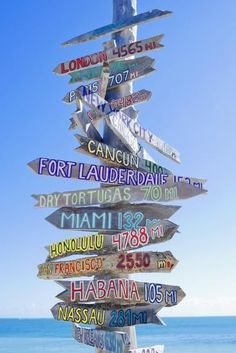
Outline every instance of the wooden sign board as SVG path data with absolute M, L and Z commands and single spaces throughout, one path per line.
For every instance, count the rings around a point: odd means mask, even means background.
M 78 112 L 74 112 L 72 116 L 71 121 L 73 128 L 78 128 L 78 127 L 85 132 L 88 137 L 94 139 L 98 140 L 100 142 L 104 141 L 99 132 L 91 121 L 88 116 L 86 111 L 83 108 L 82 111 L 77 113 Z
M 164 346 L 162 345 L 157 345 L 155 346 L 143 348 L 140 348 L 129 350 L 128 353 L 164 353 Z
M 67 303 L 71 303 L 96 302 L 94 303 L 110 302 L 123 305 L 152 304 L 156 303 L 161 305 L 163 307 L 173 306 L 179 304 L 185 296 L 185 294 L 179 286 L 174 286 L 157 283 L 152 283 L 140 282 L 123 278 L 112 279 L 114 278 L 106 280 L 102 279 L 91 281 L 57 281 L 58 284 L 62 286 L 65 290 L 55 297 Z
M 155 60 L 147 56 L 143 56 L 135 59 L 131 59 L 112 62 L 110 63 L 109 68 L 110 77 L 115 76 L 113 77 L 118 77 L 118 75 L 122 75 L 123 72 L 127 71 L 129 76 L 135 75 L 140 73 L 146 69 L 151 67 L 154 64 Z M 69 82 L 70 84 L 98 79 L 102 76 L 103 66 L 100 65 L 95 67 L 84 69 L 80 71 L 71 72 L 70 74 L 71 78 Z
M 46 208 L 55 207 L 73 207 L 97 205 L 114 204 L 122 202 L 127 203 L 151 201 L 154 202 L 165 202 L 175 200 L 187 199 L 208 192 L 204 189 L 198 188 L 184 182 L 179 182 L 174 184 L 170 183 L 154 186 L 150 185 L 144 186 L 117 186 L 102 188 L 79 190 L 60 192 L 55 192 L 47 194 L 34 194 L 31 196 L 37 200 L 36 207 Z
M 79 342 L 96 348 L 106 352 L 111 353 L 125 352 L 125 349 L 127 349 L 130 343 L 129 335 L 123 332 L 111 331 L 99 329 L 91 328 L 87 328 L 73 324 L 73 337 Z
M 62 46 L 66 46 L 70 45 L 77 44 L 90 40 L 93 40 L 105 35 L 111 34 L 116 32 L 121 31 L 127 28 L 140 24 L 156 19 L 158 19 L 171 14 L 171 12 L 169 11 L 163 11 L 156 9 L 154 9 L 154 10 L 136 15 L 129 18 L 125 20 L 123 20 L 101 27 L 78 36 L 62 43 Z
M 193 185 L 202 188 L 202 184 L 206 182 L 206 180 L 202 179 L 172 175 L 168 175 L 156 173 L 151 173 L 128 169 L 121 168 L 102 165 L 87 164 L 70 161 L 60 160 L 40 157 L 28 163 L 28 166 L 36 173 L 40 175 L 54 176 L 59 177 L 76 179 L 79 180 L 96 181 L 109 184 L 130 185 L 136 186 L 147 185 L 162 185 L 168 183 L 174 183 L 182 181 Z
M 136 155 L 130 153 L 102 143 L 93 139 L 89 139 L 83 136 L 76 134 L 75 136 L 81 144 L 81 146 L 75 149 L 77 152 L 81 152 L 93 157 L 96 157 L 103 162 L 107 163 L 110 165 L 114 165 L 128 168 L 133 169 L 140 170 L 153 173 L 167 174 L 168 175 L 173 173 L 167 169 L 152 162 L 141 158 Z
M 113 111 L 117 111 L 125 108 L 130 107 L 135 104 L 141 103 L 149 100 L 151 96 L 151 92 L 143 89 L 139 91 L 138 91 L 127 96 L 125 96 L 121 98 L 111 100 L 110 103 Z M 85 112 L 92 123 L 96 126 L 103 117 L 103 115 L 93 110 L 88 110 L 90 111 Z M 80 126 L 76 123 L 76 119 L 71 118 L 71 125 L 69 129 L 74 130 L 72 129 L 76 129 Z M 100 109 L 103 109 L 103 103 Z
M 63 75 L 68 74 L 75 71 L 78 71 L 84 68 L 92 67 L 99 64 L 103 64 L 105 62 L 109 62 L 112 60 L 122 60 L 131 56 L 141 54 L 147 51 L 155 50 L 164 47 L 160 42 L 164 35 L 156 35 L 156 36 L 143 40 L 125 44 L 119 47 L 116 47 L 102 51 L 101 51 L 81 57 L 64 62 L 60 64 L 53 70 L 56 74 Z
M 131 253 L 123 252 L 109 255 L 81 258 L 75 260 L 71 260 L 58 262 L 49 262 L 38 265 L 38 277 L 44 279 L 58 279 L 75 277 L 111 274 L 118 274 L 122 273 L 126 274 L 146 272 L 150 273 L 153 272 L 170 272 L 175 267 L 178 262 L 174 257 L 171 252 L 168 251 L 164 252 L 136 252 Z
M 116 234 L 94 234 L 66 239 L 49 245 L 46 248 L 49 253 L 46 262 L 72 255 L 78 255 L 99 254 L 99 255 L 116 253 L 120 251 L 134 250 L 149 245 L 164 242 L 171 239 L 177 231 L 178 225 L 168 220 L 158 220 L 154 219 L 147 222 L 147 226 L 136 229 L 134 229 Z
M 85 103 L 89 105 L 89 107 L 95 109 L 99 114 L 103 114 L 108 124 L 111 124 L 111 122 L 118 124 L 121 122 L 131 131 L 134 136 L 143 140 L 159 151 L 161 153 L 176 162 L 180 163 L 180 156 L 178 151 L 166 143 L 161 139 L 148 130 L 144 128 L 135 120 L 131 118 L 126 114 L 122 111 L 114 112 L 112 107 L 110 103 L 103 98 L 99 97 L 99 95 L 88 91 L 86 86 L 81 86 L 76 90 L 77 97 L 81 99 Z
M 127 70 L 120 72 L 116 75 L 110 75 L 108 80 L 107 89 L 112 89 L 122 85 L 122 84 L 142 78 L 154 72 L 155 70 L 154 68 L 150 67 L 151 68 L 147 68 L 140 72 L 136 71 L 135 73 L 131 73 Z M 88 92 L 98 93 L 101 96 L 99 93 L 101 89 L 101 80 L 99 80 L 91 83 L 85 86 L 82 86 L 87 88 Z M 64 102 L 69 104 L 75 101 L 76 97 L 76 92 L 79 87 L 80 89 L 80 85 L 78 88 L 67 93 L 63 99 Z
M 75 230 L 81 230 L 88 231 L 86 230 L 101 231 L 116 231 L 136 229 L 147 225 L 147 220 L 156 219 L 167 219 L 173 215 L 181 206 L 166 205 L 151 203 L 143 203 L 139 204 L 119 204 L 114 206 L 104 207 L 83 207 L 79 208 L 65 207 L 56 210 L 46 218 L 47 221 L 60 229 Z
M 112 309 L 108 309 L 102 305 L 93 305 L 85 304 L 75 305 L 67 304 L 63 303 L 58 303 L 51 309 L 54 319 L 64 321 L 68 321 L 79 324 L 92 324 L 98 326 L 110 328 L 130 326 L 141 324 L 146 324 L 151 323 L 155 324 L 164 325 L 164 322 L 158 317 L 157 313 L 159 310 L 159 304 L 134 307 L 133 306 L 122 309 L 120 307 Z

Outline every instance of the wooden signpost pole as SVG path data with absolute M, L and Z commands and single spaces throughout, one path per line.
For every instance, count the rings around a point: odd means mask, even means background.
M 113 23 L 130 18 L 136 14 L 137 10 L 137 0 L 113 0 Z M 120 32 L 115 33 L 112 36 L 115 41 L 115 46 L 120 46 L 137 40 L 137 26 L 134 26 Z M 107 91 L 106 100 L 118 99 L 119 98 L 133 93 L 133 85 L 131 81 L 121 86 Z M 103 142 L 111 146 L 121 148 L 127 151 L 127 148 L 108 126 L 107 122 L 105 122 L 104 131 Z M 131 326 L 129 327 L 125 327 L 122 331 L 128 334 L 130 338 L 129 346 L 125 346 L 125 353 L 127 353 L 131 349 L 137 349 L 137 342 L 135 326 Z M 132 119 L 134 110 L 128 108 L 124 110 Z M 103 353 L 102 349 L 96 349 L 96 353 Z M 120 276 L 128 278 L 131 276 L 123 276 Z M 95 279 L 99 279 L 97 276 Z

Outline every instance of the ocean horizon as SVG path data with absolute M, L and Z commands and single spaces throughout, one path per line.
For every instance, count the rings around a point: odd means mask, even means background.
M 136 325 L 138 347 L 146 347 L 156 345 L 165 345 L 165 353 L 236 353 L 236 316 L 207 316 L 186 317 L 162 317 L 167 326 L 151 325 Z M 63 353 L 85 353 L 94 352 L 95 348 L 77 342 L 72 336 L 72 324 L 68 322 L 57 321 L 51 318 L 0 318 L 0 353 L 54 353 L 58 352 Z

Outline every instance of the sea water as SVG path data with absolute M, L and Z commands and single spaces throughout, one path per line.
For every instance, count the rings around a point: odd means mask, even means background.
M 145 347 L 165 344 L 165 353 L 236 353 L 236 317 L 183 317 L 181 318 L 163 318 L 167 325 L 162 327 L 155 325 L 140 325 L 136 326 L 139 347 Z M 0 319 L 0 353 L 64 353 L 84 353 L 95 352 L 94 348 L 79 343 L 72 338 L 72 327 L 71 323 L 56 321 L 52 319 Z

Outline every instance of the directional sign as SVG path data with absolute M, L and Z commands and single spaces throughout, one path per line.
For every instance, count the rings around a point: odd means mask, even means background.
M 89 93 L 86 86 L 82 86 L 76 90 L 76 95 L 84 102 L 94 109 L 100 114 L 102 113 L 106 119 L 107 123 L 111 126 L 121 124 L 121 122 L 131 131 L 133 135 L 137 137 L 142 139 L 156 149 L 161 153 L 176 162 L 180 163 L 180 159 L 179 152 L 175 149 L 166 143 L 161 139 L 148 130 L 144 128 L 135 120 L 131 118 L 122 111 L 115 112 L 110 103 L 103 98 L 99 97 L 96 93 Z
M 73 113 L 71 120 L 73 128 L 76 127 L 76 128 L 79 127 L 84 131 L 89 138 L 93 138 L 101 142 L 103 141 L 103 139 L 100 134 L 99 132 L 94 125 L 95 124 L 91 124 L 91 120 L 89 118 L 86 111 L 83 108 L 82 111 L 77 113 L 78 112 Z
M 40 175 L 54 176 L 58 177 L 69 178 L 80 180 L 98 181 L 103 183 L 140 186 L 141 185 L 162 185 L 168 183 L 175 183 L 181 181 L 194 185 L 194 186 L 202 188 L 202 184 L 206 182 L 206 180 L 197 178 L 178 176 L 155 173 L 151 173 L 128 169 L 99 165 L 80 163 L 69 161 L 46 158 L 38 158 L 28 163 L 28 166 L 35 172 Z
M 112 89 L 126 83 L 130 81 L 133 81 L 137 79 L 142 78 L 154 72 L 155 70 L 154 68 L 150 67 L 151 68 L 147 68 L 140 72 L 136 71 L 135 73 L 130 73 L 126 70 L 122 71 L 124 72 L 120 72 L 116 75 L 113 75 L 109 76 L 109 80 L 108 82 L 107 89 Z M 86 86 L 82 86 L 87 88 L 88 92 L 99 93 L 101 84 L 100 80 L 93 82 Z M 75 101 L 76 97 L 76 92 L 79 87 L 78 88 L 67 93 L 63 99 L 64 103 L 71 103 Z
M 123 98 L 114 99 L 109 102 L 111 105 L 113 111 L 117 111 L 125 108 L 130 107 L 135 104 L 141 103 L 149 100 L 151 96 L 151 92 L 143 89 L 143 90 L 138 91 L 127 96 L 121 97 Z M 88 110 L 90 111 L 85 112 L 92 123 L 96 126 L 99 121 L 103 118 L 103 114 L 99 114 L 99 113 L 93 110 Z M 70 128 L 71 130 L 76 129 L 78 128 L 78 124 L 76 123 L 76 119 L 71 118 L 71 124 Z M 103 109 L 103 103 L 99 109 Z
M 39 268 L 38 277 L 44 279 L 57 279 L 74 277 L 85 276 L 90 276 L 104 274 L 118 274 L 123 273 L 125 274 L 147 272 L 170 272 L 178 262 L 174 257 L 171 252 L 168 251 L 164 252 L 136 252 L 131 253 L 123 252 L 109 255 L 81 258 L 75 260 L 71 260 L 58 262 L 49 262 L 38 265 L 38 270 Z
M 116 234 L 102 234 L 102 233 L 70 238 L 54 243 L 53 243 L 46 247 L 49 253 L 46 262 L 53 260 L 63 258 L 70 255 L 78 255 L 99 254 L 99 255 L 116 253 L 120 251 L 134 250 L 148 245 L 165 242 L 165 241 L 170 240 L 177 231 L 178 227 L 179 226 L 167 220 L 158 220 L 154 219 L 147 222 L 147 226 L 136 229 L 134 229 Z
M 113 165 L 135 169 L 153 173 L 167 174 L 168 175 L 173 173 L 167 169 L 156 164 L 148 160 L 143 159 L 138 156 L 114 147 L 107 145 L 95 140 L 86 138 L 86 137 L 76 134 L 75 136 L 81 144 L 81 146 L 75 149 L 78 152 L 82 152 L 91 156 L 96 157 L 100 160 L 109 164 L 109 165 L 113 164 Z
M 142 203 L 140 204 L 120 204 L 108 207 L 86 207 L 78 208 L 64 207 L 57 210 L 51 214 L 46 218 L 48 222 L 61 229 L 81 230 L 105 231 L 103 230 L 115 231 L 136 229 L 147 224 L 147 219 L 167 219 L 173 215 L 181 206 L 175 206 L 150 203 Z
M 129 350 L 128 353 L 164 353 L 164 345 L 157 345 L 155 346 L 143 348 L 140 348 Z
M 109 328 L 118 327 L 132 326 L 134 325 L 151 323 L 155 324 L 164 325 L 164 322 L 157 316 L 157 312 L 160 310 L 160 306 L 158 304 L 152 305 L 140 306 L 136 307 L 134 306 L 126 307 L 122 310 L 120 306 L 118 308 L 114 307 L 114 309 L 110 310 L 102 304 L 101 305 L 97 304 L 79 304 L 81 305 L 73 304 L 66 304 L 62 302 L 57 304 L 51 309 L 54 319 L 59 320 L 65 321 L 69 321 L 74 323 L 93 324 L 97 326 L 101 326 Z
M 138 41 L 109 49 L 91 54 L 85 56 L 70 60 L 66 62 L 60 64 L 53 70 L 56 74 L 63 75 L 89 67 L 106 62 L 113 60 L 122 60 L 131 56 L 158 49 L 164 47 L 160 42 L 164 35 L 158 35 L 144 40 Z
M 122 77 L 123 72 L 127 71 L 127 75 L 135 75 L 150 67 L 154 64 L 155 60 L 147 56 L 144 56 L 139 58 L 119 61 L 111 62 L 109 66 L 110 77 L 118 77 L 119 74 Z M 84 69 L 80 71 L 71 72 L 69 75 L 71 76 L 69 83 L 73 84 L 78 82 L 87 81 L 100 78 L 104 67 L 100 65 L 95 67 Z
M 163 11 L 156 9 L 154 9 L 154 10 L 136 15 L 129 18 L 125 20 L 123 20 L 101 27 L 78 36 L 62 43 L 62 46 L 66 46 L 70 45 L 77 44 L 90 40 L 96 39 L 102 36 L 114 33 L 136 25 L 144 23 L 151 20 L 158 19 L 171 14 L 171 12 L 169 11 Z
M 154 186 L 150 185 L 144 186 L 116 186 L 103 188 L 79 190 L 61 192 L 57 192 L 46 194 L 33 194 L 32 196 L 38 201 L 35 207 L 74 207 L 96 205 L 114 204 L 122 202 L 124 203 L 148 201 L 157 202 L 164 202 L 174 200 L 184 199 L 196 196 L 208 192 L 204 189 L 197 188 L 192 185 L 182 182 L 174 184 L 169 183 L 162 185 L 158 185 Z
M 100 349 L 105 352 L 112 353 L 125 352 L 125 349 L 129 346 L 130 342 L 129 336 L 127 333 L 114 331 L 102 330 L 103 329 L 87 328 L 83 327 L 73 324 L 73 336 L 78 342 Z
M 65 290 L 56 296 L 59 300 L 69 303 L 93 302 L 97 303 L 106 302 L 110 302 L 120 304 L 150 304 L 157 303 L 165 307 L 177 305 L 185 296 L 185 294 L 179 286 L 174 286 L 157 283 L 136 282 L 138 281 L 122 278 L 117 278 L 115 279 L 102 279 L 87 281 L 57 281 L 58 284 L 62 286 Z

